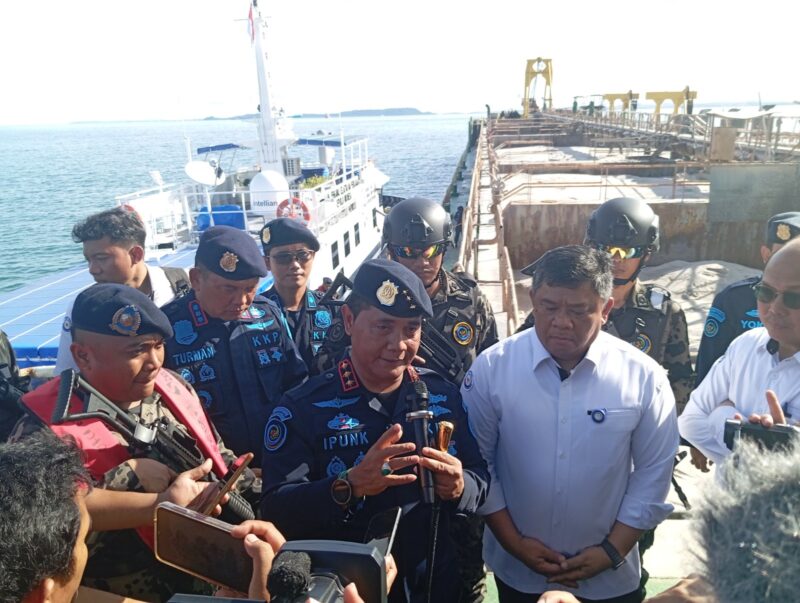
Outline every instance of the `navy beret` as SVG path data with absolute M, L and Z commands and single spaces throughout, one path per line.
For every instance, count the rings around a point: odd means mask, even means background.
M 321 248 L 318 240 L 315 236 L 303 223 L 298 220 L 290 218 L 276 218 L 267 223 L 262 229 L 260 236 L 265 255 L 268 255 L 271 248 L 273 247 L 298 243 L 304 243 L 308 245 L 309 249 L 316 252 Z
M 364 262 L 358 269 L 353 279 L 353 291 L 371 305 L 392 316 L 405 318 L 423 315 L 433 316 L 431 301 L 421 280 L 410 270 L 397 262 L 384 259 L 375 259 Z
M 148 334 L 157 333 L 168 339 L 173 336 L 173 330 L 167 317 L 148 296 L 130 286 L 113 283 L 99 283 L 85 289 L 76 297 L 73 307 L 71 317 L 73 328 L 112 336 L 131 337 Z
M 766 232 L 765 241 L 767 245 L 778 244 L 783 244 L 800 235 L 800 212 L 784 212 L 771 217 L 768 222 Z
M 214 226 L 204 231 L 200 238 L 196 254 L 196 263 L 200 264 L 212 272 L 228 280 L 239 281 L 253 278 L 266 276 L 268 272 L 262 255 L 255 240 L 245 231 L 229 226 Z

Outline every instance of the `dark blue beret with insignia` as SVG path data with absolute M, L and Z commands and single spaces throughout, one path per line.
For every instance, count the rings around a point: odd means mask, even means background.
M 173 336 L 173 330 L 167 317 L 149 297 L 136 289 L 126 285 L 108 283 L 94 284 L 77 295 L 72 311 L 72 328 L 113 336 L 129 337 L 157 333 L 168 339 Z
M 196 263 L 200 264 L 212 272 L 226 279 L 237 281 L 266 276 L 268 272 L 262 255 L 255 240 L 245 231 L 228 226 L 215 226 L 208 229 L 201 235 L 196 255 Z
M 766 230 L 765 242 L 769 247 L 773 244 L 783 244 L 800 235 L 800 212 L 785 212 L 773 216 L 769 219 Z
M 268 255 L 271 248 L 278 246 L 300 243 L 305 243 L 311 250 L 316 252 L 321 248 L 318 240 L 315 236 L 303 223 L 298 220 L 290 218 L 276 218 L 267 223 L 262 229 L 260 234 L 260 238 L 265 255 Z
M 384 259 L 375 259 L 364 262 L 358 269 L 353 280 L 353 292 L 357 294 L 369 304 L 390 315 L 403 318 L 425 315 L 429 317 L 433 315 L 430 299 L 421 280 L 410 270 L 397 262 Z

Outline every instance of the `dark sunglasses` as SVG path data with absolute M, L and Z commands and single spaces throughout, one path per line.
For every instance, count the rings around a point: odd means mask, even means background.
M 281 252 L 270 255 L 270 260 L 275 262 L 280 265 L 289 265 L 296 261 L 303 266 L 314 257 L 314 252 L 310 250 L 300 250 L 293 252 Z
M 403 246 L 391 245 L 390 248 L 394 256 L 405 259 L 415 259 L 422 256 L 425 259 L 431 259 L 440 255 L 445 252 L 446 246 L 444 243 L 436 243 L 423 249 L 407 246 Z
M 752 287 L 758 302 L 769 304 L 773 302 L 780 296 L 782 296 L 784 306 L 789 309 L 800 309 L 800 292 L 796 292 L 788 291 L 780 292 L 760 281 Z
M 595 243 L 591 245 L 596 249 L 606 252 L 613 256 L 619 256 L 621 260 L 640 258 L 646 254 L 648 248 L 644 246 L 638 247 L 627 247 Z

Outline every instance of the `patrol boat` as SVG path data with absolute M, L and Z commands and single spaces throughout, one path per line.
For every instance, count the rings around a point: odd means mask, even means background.
M 140 215 L 147 231 L 146 257 L 149 264 L 188 268 L 193 265 L 196 246 L 202 232 L 212 225 L 228 225 L 246 230 L 257 238 L 264 224 L 275 217 L 288 217 L 303 221 L 316 235 L 321 244 L 308 285 L 313 289 L 326 277 L 341 271 L 350 276 L 361 263 L 379 252 L 382 223 L 382 187 L 390 180 L 369 158 L 366 137 L 337 135 L 294 136 L 284 112 L 274 108 L 270 91 L 267 24 L 256 1 L 251 1 L 248 19 L 252 45 L 255 53 L 260 102 L 257 123 L 258 140 L 253 144 L 228 143 L 198 148 L 193 159 L 188 142 L 185 172 L 189 181 L 182 183 L 164 183 L 159 172 L 150 172 L 157 186 L 117 197 L 116 204 L 129 206 Z M 73 298 L 94 281 L 85 265 L 34 281 L 22 289 L 0 296 L 0 327 L 7 333 L 22 367 L 54 364 L 65 309 Z M 256 147 L 259 164 L 222 169 L 224 153 Z M 300 160 L 312 154 L 316 146 L 318 161 L 308 166 Z M 260 284 L 260 292 L 269 287 L 272 281 L 269 275 Z

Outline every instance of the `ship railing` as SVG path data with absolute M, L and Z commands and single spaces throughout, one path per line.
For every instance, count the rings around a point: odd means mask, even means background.
M 157 187 L 117 197 L 117 204 L 133 207 L 144 223 L 147 233 L 147 249 L 151 256 L 180 249 L 197 243 L 202 232 L 212 225 L 230 225 L 257 235 L 267 220 L 275 217 L 278 204 L 265 205 L 263 199 L 254 203 L 249 190 L 235 187 L 227 191 L 211 191 L 200 185 L 187 184 Z M 315 187 L 306 189 L 292 189 L 274 192 L 275 198 L 290 200 L 281 210 L 282 214 L 302 218 L 318 234 L 324 232 L 356 209 L 356 202 L 350 191 L 365 181 L 359 168 L 335 176 Z

